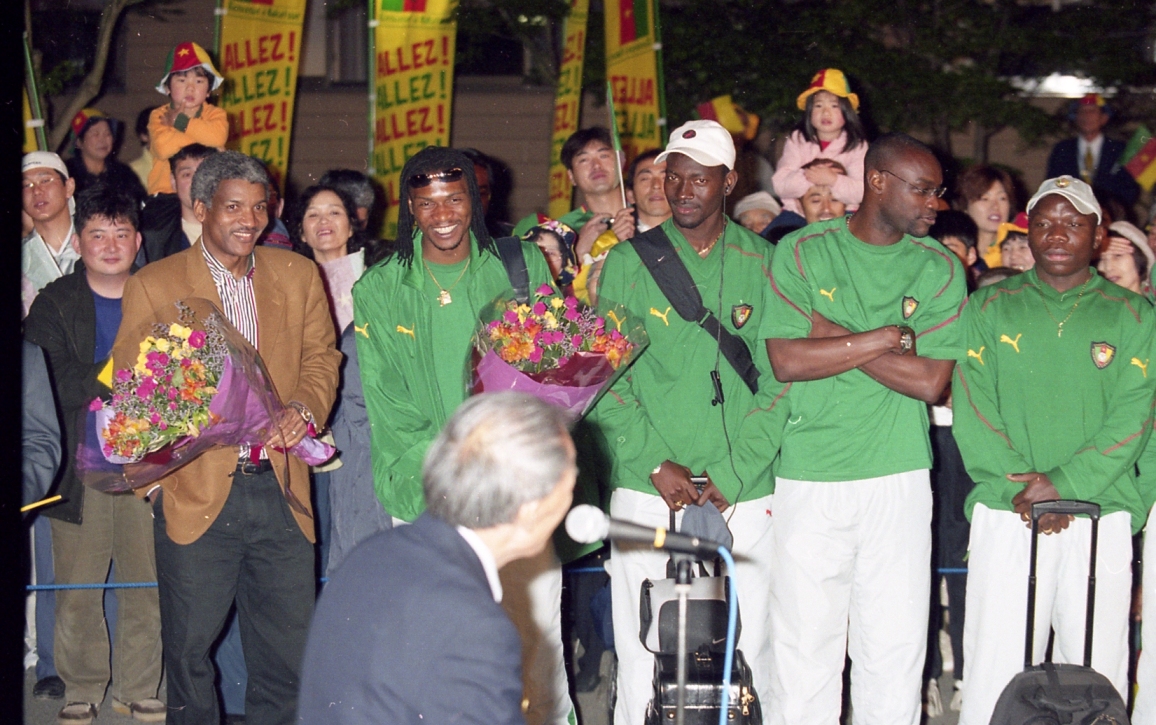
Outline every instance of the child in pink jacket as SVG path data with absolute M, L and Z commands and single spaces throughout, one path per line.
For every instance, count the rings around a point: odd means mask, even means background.
M 798 107 L 805 112 L 797 130 L 793 131 L 786 142 L 773 177 L 774 190 L 783 202 L 783 209 L 803 215 L 799 200 L 813 186 L 830 186 L 835 199 L 846 205 L 848 211 L 854 211 L 862 201 L 863 193 L 864 158 L 868 147 L 863 127 L 857 114 L 859 103 L 857 95 L 851 92 L 844 74 L 839 69 L 829 68 L 818 71 L 810 85 L 798 98 Z M 829 167 L 821 165 L 806 169 L 802 168 L 817 158 L 828 158 L 839 162 L 846 170 L 846 174 L 838 174 Z

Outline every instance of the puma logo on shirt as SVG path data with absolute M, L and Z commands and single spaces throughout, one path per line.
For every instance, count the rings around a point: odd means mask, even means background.
M 1006 343 L 1012 346 L 1018 354 L 1020 351 L 1018 344 L 1019 341 L 1022 336 L 1022 333 L 1018 333 L 1014 339 L 1014 340 L 1005 334 L 1001 335 L 999 342 Z

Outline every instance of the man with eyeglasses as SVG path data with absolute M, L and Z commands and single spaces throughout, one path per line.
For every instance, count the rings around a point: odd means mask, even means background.
M 39 291 L 50 282 L 72 272 L 79 254 L 70 242 L 75 234 L 72 217 L 75 182 L 71 177 L 65 164 L 56 153 L 38 151 L 25 154 L 22 163 L 22 209 L 32 219 L 33 231 L 22 240 L 22 303 L 25 316 Z
M 783 239 L 772 263 L 772 296 L 760 330 L 790 413 L 783 435 L 776 477 L 771 594 L 772 687 L 767 712 L 775 725 L 829 724 L 839 721 L 844 657 L 851 656 L 851 700 L 857 722 L 918 725 L 926 638 L 932 506 L 927 404 L 938 400 L 963 349 L 958 317 L 965 298 L 965 274 L 956 256 L 927 236 L 943 189 L 940 165 L 927 147 L 907 135 L 889 133 L 872 144 L 865 160 L 863 205 L 850 217 L 817 222 Z
M 458 150 L 428 146 L 410 159 L 402 170 L 397 243 L 388 258 L 366 271 L 353 290 L 355 336 L 371 436 L 371 450 L 376 494 L 396 525 L 414 522 L 425 509 L 421 472 L 423 458 L 436 436 L 467 396 L 465 373 L 481 309 L 498 297 L 513 299 L 515 283 L 486 227 L 472 161 Z M 535 556 L 512 563 L 501 570 L 504 604 L 522 638 L 527 723 L 564 725 L 571 713 L 561 637 L 561 569 L 552 546 Z M 551 281 L 544 257 L 533 243 L 519 243 L 531 291 Z

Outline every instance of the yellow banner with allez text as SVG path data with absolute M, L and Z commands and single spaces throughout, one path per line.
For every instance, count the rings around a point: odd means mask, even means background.
M 642 151 L 665 146 L 665 120 L 657 10 L 655 0 L 605 0 L 606 77 L 610 83 L 618 128 L 627 164 Z
M 561 160 L 561 149 L 568 137 L 578 130 L 582 97 L 582 77 L 589 5 L 589 0 L 571 0 L 571 6 L 563 30 L 564 44 L 556 94 L 550 164 L 548 217 L 557 219 L 571 210 L 572 188 L 566 169 Z
M 396 235 L 400 193 L 400 175 L 406 161 L 427 145 L 448 146 L 450 142 L 452 89 L 456 31 L 454 15 L 457 0 L 379 0 L 375 4 L 376 16 L 374 76 L 371 80 L 373 154 L 369 171 L 383 186 L 388 204 L 383 233 L 392 240 Z
M 229 115 L 229 136 L 226 146 L 265 162 L 281 187 L 287 171 L 296 94 L 297 74 L 306 0 L 224 0 L 218 56 L 221 71 L 225 78 L 219 104 Z

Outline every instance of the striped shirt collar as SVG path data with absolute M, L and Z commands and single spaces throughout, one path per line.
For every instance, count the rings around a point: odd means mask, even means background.
M 221 264 L 209 251 L 203 241 L 203 234 L 191 243 L 195 246 L 199 242 L 211 274 L 217 287 L 220 288 L 224 277 L 227 277 L 235 283 L 239 281 L 234 277 L 232 273 Z M 244 278 L 251 281 L 255 268 L 255 255 L 252 251 L 249 256 L 249 268 Z

